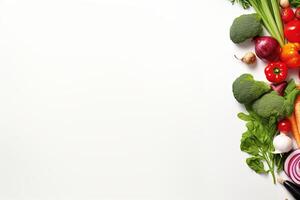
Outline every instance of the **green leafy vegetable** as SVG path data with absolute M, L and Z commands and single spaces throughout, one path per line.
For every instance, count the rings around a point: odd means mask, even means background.
M 257 173 L 262 174 L 264 174 L 268 172 L 263 168 L 265 168 L 264 166 L 263 159 L 259 157 L 250 157 L 246 159 L 246 162 L 249 167 Z
M 244 9 L 247 9 L 251 7 L 251 5 L 249 1 L 250 0 L 230 0 L 230 1 L 232 4 L 237 3 L 241 5 Z
M 288 84 L 284 91 L 284 95 L 285 101 L 284 105 L 285 109 L 285 116 L 290 116 L 294 110 L 294 104 L 297 97 L 300 93 L 300 91 L 296 86 L 296 84 L 294 80 L 292 78 L 288 83 Z
M 292 78 L 288 83 L 284 91 L 284 96 L 286 96 L 290 93 L 296 88 L 296 84 L 294 80 Z
M 273 116 L 268 119 L 263 118 L 258 115 L 250 109 L 246 108 L 249 114 L 241 113 L 238 114 L 238 117 L 246 122 L 247 132 L 243 133 L 240 146 L 240 149 L 244 152 L 249 153 L 250 157 L 246 159 L 246 162 L 249 167 L 257 173 L 262 174 L 271 173 L 274 183 L 276 183 L 275 174 L 275 170 L 282 170 L 283 163 L 282 158 L 280 154 L 273 154 L 274 149 L 272 141 L 277 132 L 276 123 L 277 125 L 277 118 Z
M 299 7 L 300 5 L 300 0 L 290 0 L 290 5 L 293 7 Z
M 252 14 L 245 14 L 238 17 L 234 20 L 232 26 L 231 24 L 230 32 L 230 36 L 231 40 L 235 43 L 239 43 L 243 42 L 248 39 L 252 38 L 258 35 L 262 32 L 263 29 L 261 23 L 261 18 L 258 14 L 254 13 Z
M 241 76 L 236 79 L 233 83 L 232 88 L 235 99 L 239 102 L 243 104 L 249 104 L 256 100 L 264 94 L 270 91 L 271 89 L 269 85 L 264 82 L 254 80 L 252 75 L 248 74 L 242 74 Z
M 285 95 L 285 99 L 286 99 L 284 103 L 285 112 L 285 116 L 290 116 L 292 113 L 294 109 L 294 104 L 295 100 L 300 93 L 300 91 L 295 87 L 291 92 Z

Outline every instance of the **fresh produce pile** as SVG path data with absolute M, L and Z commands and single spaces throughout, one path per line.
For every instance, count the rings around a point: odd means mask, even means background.
M 288 79 L 290 71 L 300 70 L 300 0 L 229 0 L 234 4 L 240 4 L 244 9 L 253 8 L 254 13 L 241 15 L 234 19 L 230 29 L 230 38 L 233 43 L 239 44 L 249 40 L 253 42 L 255 52 L 248 52 L 240 60 L 249 66 L 257 61 L 256 56 L 265 63 L 264 73 L 267 81 L 257 81 L 251 74 L 247 73 L 241 75 L 234 80 L 232 87 L 233 96 L 239 103 L 244 105 L 246 109 L 246 113 L 239 113 L 237 117 L 246 122 L 246 131 L 242 134 L 241 139 L 240 150 L 250 155 L 246 160 L 246 164 L 254 171 L 259 174 L 270 174 L 275 184 L 277 180 L 284 185 L 296 199 L 300 199 L 300 86 L 292 79 Z M 283 180 L 277 175 L 283 170 L 291 180 Z M 268 34 L 263 35 L 265 29 Z

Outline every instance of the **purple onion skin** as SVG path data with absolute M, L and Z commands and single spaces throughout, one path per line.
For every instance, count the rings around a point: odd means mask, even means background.
M 277 84 L 274 83 L 270 84 L 270 86 L 272 89 L 272 90 L 277 92 L 278 94 L 278 95 L 282 96 L 284 95 L 284 91 L 287 85 L 287 82 L 285 81 Z
M 262 36 L 260 37 L 256 37 L 254 38 L 255 48 L 256 55 L 262 60 L 266 62 L 278 61 L 280 57 L 280 53 L 281 49 L 279 44 L 275 38 L 268 36 Z

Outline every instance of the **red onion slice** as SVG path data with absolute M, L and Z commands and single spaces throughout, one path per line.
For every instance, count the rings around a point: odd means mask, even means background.
M 290 164 L 293 158 L 294 159 L 299 153 L 300 155 L 300 149 L 293 151 L 287 158 L 284 165 L 284 169 L 285 173 L 289 176 L 289 172 L 288 169 Z
M 296 158 L 290 167 L 289 172 L 290 170 L 290 177 L 296 184 L 300 184 L 300 168 L 299 170 L 300 154 L 299 156 L 298 154 L 297 159 Z
M 300 185 L 300 149 L 298 149 L 290 154 L 286 160 L 284 166 L 284 170 L 287 175 L 291 178 L 291 180 L 295 182 L 295 183 Z

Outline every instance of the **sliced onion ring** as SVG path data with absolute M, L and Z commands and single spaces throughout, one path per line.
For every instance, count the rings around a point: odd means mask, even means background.
M 300 149 L 293 151 L 287 158 L 284 165 L 284 169 L 285 173 L 289 176 L 290 175 L 288 169 L 289 166 L 292 161 L 296 158 L 299 153 L 300 155 Z
M 291 180 L 295 182 L 295 183 L 300 185 L 300 149 L 298 149 L 291 153 L 287 158 L 284 165 L 284 170 L 287 175 L 291 178 Z

